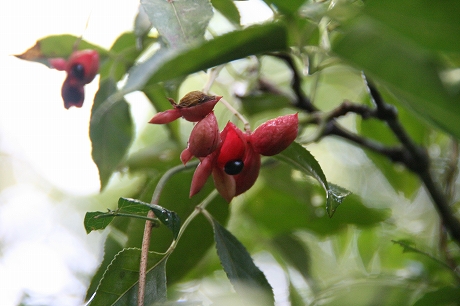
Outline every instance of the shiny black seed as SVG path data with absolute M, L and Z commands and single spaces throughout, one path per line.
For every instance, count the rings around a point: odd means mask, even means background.
M 81 81 L 84 79 L 85 75 L 85 70 L 83 65 L 81 64 L 76 64 L 71 67 L 71 74 L 79 80 Z
M 243 169 L 244 168 L 244 164 L 243 161 L 239 160 L 234 160 L 227 162 L 224 167 L 225 174 L 226 173 L 230 175 L 236 175 L 240 173 Z

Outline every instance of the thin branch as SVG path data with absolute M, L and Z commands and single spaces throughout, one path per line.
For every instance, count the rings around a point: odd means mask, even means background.
M 287 64 L 291 71 L 293 75 L 292 76 L 291 87 L 293 90 L 297 99 L 293 105 L 297 107 L 311 113 L 318 110 L 311 102 L 309 98 L 304 94 L 302 87 L 302 79 L 301 75 L 298 71 L 295 64 L 293 58 L 289 54 L 285 53 L 271 53 L 270 55 L 278 58 L 283 60 Z
M 141 254 L 139 272 L 138 304 L 136 305 L 140 306 L 144 306 L 145 296 L 146 277 L 148 261 L 148 255 L 151 237 L 151 231 L 154 224 L 148 219 L 145 224 L 143 237 L 141 249 Z M 151 204 L 158 204 L 161 193 L 170 177 L 177 173 L 191 168 L 196 167 L 197 163 L 189 163 L 187 166 L 179 165 L 170 169 L 162 176 L 157 185 L 152 196 Z M 155 213 L 151 210 L 148 211 L 147 218 L 151 219 L 155 218 Z
M 340 137 L 353 143 L 388 157 L 391 161 L 400 163 L 404 165 L 418 176 L 425 186 L 433 201 L 434 205 L 440 216 L 444 225 L 455 241 L 460 245 L 460 222 L 455 216 L 450 207 L 449 201 L 446 195 L 443 191 L 439 183 L 435 182 L 430 171 L 430 160 L 428 154 L 425 149 L 417 145 L 409 135 L 399 121 L 397 111 L 395 107 L 386 103 L 383 99 L 375 86 L 367 80 L 366 81 L 369 92 L 376 108 L 370 108 L 360 105 L 356 105 L 347 101 L 343 103 L 326 117 L 327 122 L 324 124 L 322 115 L 314 116 L 316 123 L 320 125 L 322 134 L 317 137 L 318 138 L 333 135 Z M 378 142 L 363 137 L 347 130 L 340 126 L 335 119 L 348 113 L 352 112 L 362 116 L 364 119 L 372 117 L 379 119 L 387 124 L 399 141 L 401 146 L 395 147 L 388 147 Z M 301 74 L 299 73 L 292 57 L 286 53 L 269 54 L 285 61 L 292 73 L 292 79 L 291 86 L 296 98 L 293 105 L 311 114 L 317 114 L 319 111 L 311 102 L 303 91 Z
M 460 245 L 460 224 L 459 220 L 455 217 L 453 212 L 450 207 L 445 195 L 439 185 L 439 184 L 434 181 L 432 176 L 428 170 L 427 170 L 422 173 L 417 173 L 423 182 L 433 201 L 437 210 L 441 217 L 443 223 L 447 230 L 456 241 Z
M 458 161 L 460 154 L 458 141 L 452 137 L 451 144 L 451 149 L 450 153 L 449 160 L 445 174 L 444 181 L 444 191 L 447 196 L 449 203 L 453 203 L 455 196 L 455 183 L 457 179 L 458 175 Z M 451 268 L 452 270 L 457 271 L 457 262 L 450 253 L 448 249 L 448 236 L 444 225 L 441 221 L 440 226 L 439 241 L 439 247 L 442 252 L 447 263 Z M 457 280 L 460 281 L 460 274 L 457 274 Z

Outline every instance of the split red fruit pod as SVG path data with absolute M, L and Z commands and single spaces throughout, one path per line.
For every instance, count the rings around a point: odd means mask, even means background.
M 232 123 L 228 122 L 221 134 L 222 144 L 217 161 L 217 167 L 225 171 L 227 174 L 234 175 L 240 172 L 240 170 L 244 167 L 243 160 L 246 152 L 246 148 L 247 142 L 245 135 Z
M 76 108 L 81 108 L 83 104 L 85 95 L 84 90 L 84 86 L 80 82 L 69 76 L 68 75 L 62 86 L 61 91 L 61 95 L 63 99 L 65 108 L 68 109 L 73 106 L 78 107 Z
M 244 167 L 240 173 L 234 176 L 236 188 L 235 191 L 235 197 L 245 192 L 251 188 L 254 184 L 258 178 L 259 172 L 261 165 L 261 156 L 253 150 L 251 144 L 248 144 L 248 148 L 246 151 L 245 157 L 243 161 Z
M 181 117 L 181 112 L 177 109 L 171 109 L 166 111 L 157 113 L 149 122 L 149 123 L 154 124 L 166 124 L 171 122 Z
M 207 116 L 213 109 L 216 104 L 222 97 L 220 96 L 215 96 L 207 95 L 200 91 L 193 91 L 186 94 L 177 104 L 172 98 L 167 98 L 173 107 L 173 109 L 157 113 L 149 122 L 155 124 L 164 124 L 169 123 L 181 117 L 190 122 L 198 122 Z
M 51 67 L 59 71 L 65 71 L 67 67 L 67 61 L 63 58 L 51 58 L 48 60 Z
M 197 167 L 195 171 L 192 179 L 189 197 L 191 197 L 198 193 L 203 187 L 206 182 L 208 178 L 211 174 L 213 170 L 214 163 L 215 157 L 215 153 L 213 153 L 204 158 L 200 158 L 201 161 Z
M 275 155 L 286 149 L 295 139 L 298 133 L 298 114 L 292 114 L 278 117 L 270 120 L 260 125 L 248 138 L 253 146 L 255 152 L 267 156 Z
M 80 51 L 76 51 L 72 53 L 67 62 L 66 71 L 69 76 L 77 80 L 83 84 L 88 84 L 94 79 L 97 74 L 99 70 L 99 55 L 97 51 L 93 50 L 82 50 Z

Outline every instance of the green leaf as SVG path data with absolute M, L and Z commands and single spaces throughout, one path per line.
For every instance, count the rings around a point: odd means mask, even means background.
M 427 293 L 414 303 L 413 306 L 430 306 L 435 305 L 440 306 L 457 305 L 460 300 L 460 287 L 446 286 L 438 289 L 434 291 Z
M 268 4 L 274 4 L 282 13 L 290 15 L 295 14 L 298 10 L 306 1 L 307 0 L 292 0 L 288 1 L 282 0 L 263 0 Z
M 365 2 L 364 13 L 401 34 L 423 46 L 435 50 L 440 50 L 452 52 L 460 52 L 460 44 L 456 40 L 452 38 L 457 36 L 460 28 L 460 2 L 456 0 L 447 0 L 443 1 L 442 5 L 433 5 L 433 2 L 428 0 L 416 0 L 384 1 L 374 0 Z
M 139 272 L 139 265 L 141 250 L 134 248 L 124 249 L 117 254 L 111 263 L 107 268 L 93 298 L 88 305 L 92 306 L 103 305 L 137 305 L 137 299 Z M 166 265 L 167 257 L 163 257 L 154 253 L 148 253 L 148 260 L 146 280 L 145 304 L 148 305 L 166 301 L 166 295 L 167 291 L 166 284 Z
M 110 55 L 107 60 L 103 62 L 99 71 L 101 79 L 109 78 L 109 77 L 117 81 L 121 80 L 125 74 L 134 64 L 136 60 L 144 49 L 136 47 L 137 38 L 133 32 L 128 32 L 120 35 L 114 43 L 109 51 Z M 141 41 L 142 47 L 146 48 L 147 47 L 156 40 L 156 38 L 147 36 Z
M 212 7 L 209 0 L 191 0 L 175 1 L 153 0 L 141 0 L 141 3 L 149 17 L 150 21 L 171 48 L 176 49 L 203 39 L 208 24 L 213 15 Z
M 167 99 L 167 97 L 171 98 L 169 95 L 168 97 L 165 89 L 162 85 L 154 83 L 148 83 L 143 89 L 144 94 L 145 94 L 151 103 L 155 108 L 157 112 L 161 112 L 172 108 L 171 103 Z M 166 126 L 172 138 L 178 142 L 180 142 L 181 137 L 180 132 L 180 124 L 178 120 L 168 123 Z
M 172 231 L 175 240 L 176 239 L 180 229 L 181 223 L 179 216 L 174 212 L 157 205 L 146 203 L 139 200 L 127 198 L 120 198 L 118 202 L 118 209 L 115 211 L 107 213 L 101 212 L 88 212 L 85 216 L 85 228 L 88 233 L 94 230 L 100 230 L 106 228 L 110 223 L 119 213 L 126 217 L 133 216 L 140 216 L 145 217 L 148 211 L 152 210 L 157 218 Z M 114 216 L 106 216 L 112 212 Z
M 420 289 L 415 286 L 408 286 L 407 280 L 399 280 L 394 277 L 376 277 L 360 278 L 356 277 L 338 282 L 331 286 L 325 288 L 315 294 L 315 299 L 310 304 L 315 305 L 342 306 L 345 305 L 380 305 L 384 306 L 403 305 L 410 305 L 414 295 L 418 293 Z
M 144 7 L 140 4 L 134 23 L 134 33 L 137 39 L 136 40 L 136 46 L 140 49 L 143 47 L 142 42 L 142 38 L 148 34 L 152 27 L 152 25 L 146 12 L 145 11 Z
M 434 261 L 435 262 L 448 270 L 451 270 L 451 267 L 447 264 L 443 262 L 435 257 L 427 253 L 416 248 L 414 242 L 407 240 L 390 240 L 395 244 L 399 245 L 404 248 L 403 249 L 403 253 L 414 253 L 422 255 Z
M 432 124 L 453 135 L 460 139 L 460 111 L 459 96 L 451 94 L 440 79 L 440 72 L 443 68 L 434 55 L 414 44 L 411 40 L 401 36 L 372 18 L 363 16 L 354 18 L 353 23 L 346 28 L 343 35 L 333 42 L 333 51 L 347 61 L 364 70 L 366 74 L 389 88 L 392 93 L 407 107 Z
M 240 14 L 236 6 L 232 0 L 211 0 L 211 2 L 214 8 L 215 8 L 230 21 L 235 24 L 239 26 L 240 24 Z
M 265 276 L 254 263 L 250 255 L 242 244 L 228 231 L 223 227 L 214 219 L 210 217 L 214 231 L 214 236 L 216 244 L 217 253 L 220 259 L 223 268 L 236 291 L 243 296 L 247 294 L 248 290 L 253 290 L 255 289 L 263 293 L 263 297 L 267 299 L 266 303 L 274 304 L 273 291 Z
M 100 215 L 103 215 L 107 213 L 97 211 L 95 212 L 87 212 L 85 215 L 84 222 L 84 226 L 87 234 L 88 234 L 92 231 L 96 230 L 100 230 L 104 229 L 112 222 L 115 217 L 107 217 L 99 218 Z
M 299 240 L 296 236 L 291 233 L 288 234 L 280 235 L 274 238 L 272 242 L 276 249 L 290 265 L 296 269 L 307 281 L 310 279 L 311 267 L 311 259 L 309 249 L 308 251 L 308 246 L 301 242 Z
M 151 209 L 155 214 L 158 219 L 171 230 L 175 240 L 179 232 L 181 226 L 181 222 L 179 216 L 174 212 L 164 208 L 158 205 L 146 203 L 139 200 L 127 198 L 120 198 L 118 204 L 120 211 L 128 211 L 133 208 L 137 211 L 142 207 Z
M 306 305 L 306 301 L 304 301 L 301 295 L 297 289 L 293 285 L 291 281 L 289 284 L 289 297 L 290 305 L 293 306 L 304 306 Z
M 360 231 L 358 235 L 357 244 L 359 255 L 366 269 L 369 271 L 372 269 L 371 264 L 372 264 L 372 260 L 379 249 L 380 240 L 378 234 L 379 233 L 378 228 L 374 228 L 366 230 Z
M 179 52 L 170 50 L 163 48 L 158 51 L 150 58 L 143 63 L 136 66 L 130 71 L 127 82 L 123 90 L 124 93 L 142 89 L 149 80 L 153 83 L 169 80 L 184 76 L 222 64 L 252 55 L 267 52 L 279 51 L 287 49 L 287 33 L 284 25 L 280 22 L 253 26 L 226 34 L 192 47 L 187 50 Z
M 115 256 L 124 248 L 125 237 L 120 238 L 119 232 L 115 233 L 112 230 L 107 236 L 106 240 L 104 244 L 104 251 L 103 258 L 98 268 L 94 274 L 88 287 L 85 299 L 87 302 L 95 292 L 102 278 L 107 267 L 112 261 Z M 120 230 L 120 225 L 124 226 L 128 223 L 129 219 L 118 219 L 111 225 L 118 230 Z
M 116 85 L 112 79 L 107 79 L 102 82 L 94 100 L 90 125 L 90 137 L 92 144 L 92 156 L 94 161 L 98 167 L 101 185 L 101 191 L 105 188 L 112 174 L 117 168 L 127 153 L 133 137 L 133 124 L 128 104 L 122 97 L 113 99 L 113 94 L 117 90 Z M 104 108 L 100 108 L 102 104 Z
M 259 181 L 263 182 L 262 186 L 246 200 L 246 204 L 242 208 L 246 216 L 250 217 L 251 223 L 255 224 L 271 237 L 288 234 L 300 230 L 306 230 L 322 237 L 340 233 L 350 225 L 359 228 L 366 228 L 375 226 L 388 218 L 391 214 L 390 209 L 381 209 L 369 208 L 364 205 L 359 197 L 353 194 L 347 197 L 340 209 L 334 215 L 332 219 L 327 215 L 320 201 L 323 188 L 317 184 L 313 184 L 293 171 L 287 164 L 281 163 L 275 166 L 262 168 L 259 177 Z
M 79 50 L 90 49 L 97 50 L 102 61 L 107 55 L 107 50 L 83 40 L 78 41 L 81 38 L 67 34 L 64 35 L 53 35 L 45 37 L 37 41 L 35 45 L 21 54 L 15 56 L 21 59 L 38 62 L 50 67 L 48 60 L 50 58 L 58 58 L 58 57 L 67 59 L 75 49 Z
M 342 202 L 344 198 L 350 194 L 348 190 L 333 184 L 328 183 L 324 174 L 319 164 L 309 151 L 298 143 L 294 142 L 285 150 L 274 157 L 289 164 L 296 169 L 317 179 L 326 191 L 326 209 L 330 217 L 332 217 L 336 209 Z

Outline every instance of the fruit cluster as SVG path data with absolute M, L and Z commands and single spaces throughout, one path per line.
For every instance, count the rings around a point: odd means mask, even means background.
M 197 122 L 190 135 L 187 148 L 180 154 L 181 161 L 185 164 L 195 156 L 201 161 L 195 171 L 191 185 L 190 196 L 197 194 L 207 181 L 208 177 L 212 174 L 215 186 L 219 193 L 229 202 L 236 196 L 242 194 L 253 186 L 258 176 L 261 163 L 261 155 L 268 156 L 276 155 L 288 147 L 297 138 L 298 128 L 298 116 L 295 114 L 277 117 L 262 124 L 252 132 L 248 131 L 242 132 L 233 122 L 228 122 L 223 130 L 219 132 L 218 123 L 213 111 L 214 106 L 223 97 L 219 96 L 210 96 L 198 91 L 192 91 L 182 98 L 179 104 L 170 99 L 173 109 L 158 113 L 151 119 L 150 123 L 161 124 L 169 123 L 181 117 L 192 122 Z

